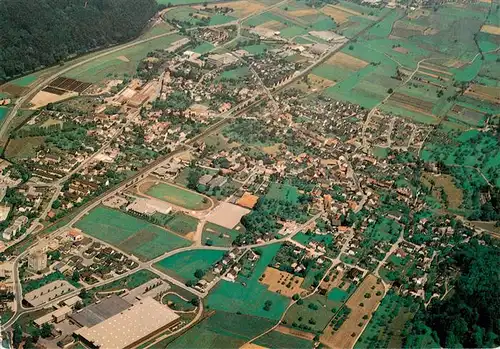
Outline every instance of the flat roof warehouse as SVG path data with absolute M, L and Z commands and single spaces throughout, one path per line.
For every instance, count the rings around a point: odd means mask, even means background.
M 150 336 L 161 332 L 174 325 L 179 321 L 180 317 L 167 306 L 160 303 L 149 297 L 142 300 L 125 310 L 90 328 L 84 327 L 76 331 L 75 334 L 81 337 L 84 342 L 93 348 L 106 349 L 131 348 Z

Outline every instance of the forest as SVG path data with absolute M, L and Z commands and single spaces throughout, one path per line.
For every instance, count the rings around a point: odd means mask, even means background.
M 64 62 L 67 58 L 100 48 L 124 42 L 138 36 L 143 30 L 152 16 L 156 13 L 158 6 L 155 0 L 94 0 L 90 1 L 78 0 L 38 0 L 34 1 L 16 0 L 5 0 L 0 2 L 0 79 L 0 83 L 31 72 L 40 68 Z
M 452 290 L 451 295 L 441 300 L 434 300 L 427 309 L 421 308 L 411 323 L 405 346 L 412 348 L 421 346 L 424 338 L 429 335 L 442 347 L 454 348 L 465 347 L 495 347 L 500 345 L 500 324 L 498 320 L 500 316 L 500 280 L 499 276 L 500 258 L 497 241 L 490 241 L 485 244 L 473 238 L 469 243 L 462 245 L 445 261 L 441 263 L 440 268 L 449 269 L 457 269 L 460 274 Z

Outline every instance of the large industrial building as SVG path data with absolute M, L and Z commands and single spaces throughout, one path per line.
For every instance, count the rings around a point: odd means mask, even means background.
M 91 327 L 83 327 L 75 332 L 86 345 L 92 348 L 105 349 L 119 349 L 131 348 L 153 335 L 160 333 L 173 326 L 179 322 L 180 317 L 173 311 L 169 307 L 158 302 L 152 298 L 148 297 L 136 303 L 129 308 Z

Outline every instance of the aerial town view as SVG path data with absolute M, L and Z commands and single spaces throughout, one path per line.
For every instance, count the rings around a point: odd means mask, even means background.
M 500 344 L 500 0 L 198 0 L 0 0 L 0 348 L 122 349 L 261 348 L 292 349 L 321 348 L 499 348 Z

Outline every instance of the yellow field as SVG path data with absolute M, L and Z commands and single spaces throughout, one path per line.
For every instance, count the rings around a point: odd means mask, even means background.
M 482 32 L 484 32 L 495 35 L 500 35 L 500 27 L 491 25 L 483 25 L 481 29 Z
M 475 98 L 488 101 L 496 104 L 500 102 L 500 88 L 496 87 L 479 85 L 480 84 L 473 84 L 465 91 L 465 95 L 471 96 Z
M 349 55 L 342 52 L 338 52 L 325 62 L 329 64 L 356 71 L 368 65 L 368 62 Z
M 295 294 L 300 293 L 304 291 L 301 287 L 304 279 L 300 277 L 297 277 L 292 274 L 273 268 L 267 267 L 264 274 L 265 274 L 264 278 L 261 281 L 262 284 L 267 285 L 269 290 L 291 298 Z M 286 286 L 290 284 L 290 288 Z
M 337 6 L 331 5 L 327 5 L 321 9 L 321 12 L 333 18 L 337 23 L 342 24 L 346 22 L 347 22 L 349 17 L 353 16 L 353 14 L 348 11 L 341 9 Z
M 288 12 L 289 15 L 296 17 L 306 16 L 310 15 L 314 15 L 318 13 L 318 11 L 314 9 L 300 9 L 302 10 L 297 10 Z
M 309 80 L 311 85 L 311 89 L 323 89 L 327 88 L 336 84 L 336 82 L 316 75 L 314 74 L 309 74 L 308 77 Z
M 235 13 L 229 14 L 235 16 L 239 18 L 245 17 L 251 14 L 259 11 L 266 7 L 263 4 L 252 1 L 247 1 L 245 0 L 240 2 L 234 1 L 236 2 L 229 2 L 221 4 L 217 4 L 207 5 L 207 8 L 221 7 L 225 7 L 233 9 Z M 199 6 L 193 6 L 194 8 L 199 9 L 205 8 L 201 5 Z
M 282 23 L 280 22 L 275 20 L 271 20 L 271 21 L 266 22 L 256 27 L 257 28 L 265 28 L 273 30 L 278 31 L 281 29 L 287 27 Z

